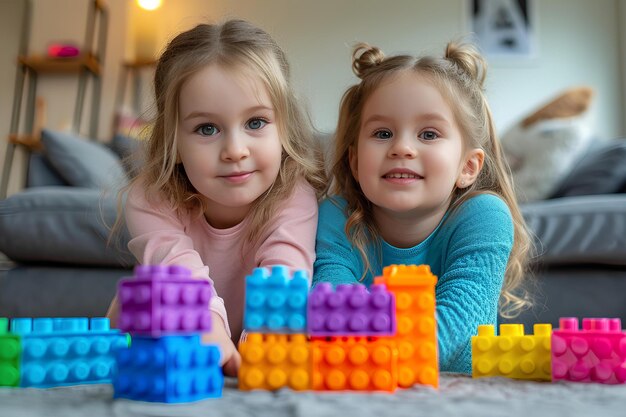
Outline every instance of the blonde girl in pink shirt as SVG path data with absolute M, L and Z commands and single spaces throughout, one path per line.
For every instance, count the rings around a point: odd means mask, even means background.
M 213 330 L 203 340 L 219 344 L 222 350 L 225 374 L 235 376 L 241 359 L 234 345 L 240 337 L 244 302 L 244 278 L 254 268 L 283 264 L 295 269 L 305 269 L 311 275 L 315 254 L 315 239 L 318 216 L 317 200 L 326 183 L 319 152 L 313 138 L 310 122 L 298 104 L 289 82 L 289 67 L 283 52 L 267 32 L 245 21 L 231 20 L 219 25 L 202 24 L 177 36 L 170 42 L 158 61 L 154 82 L 157 116 L 145 150 L 145 166 L 127 188 L 125 215 L 131 238 L 129 248 L 140 264 L 175 264 L 190 268 L 196 278 L 211 280 L 216 291 L 210 306 L 213 318 Z M 115 298 L 107 314 L 114 322 L 119 308 Z

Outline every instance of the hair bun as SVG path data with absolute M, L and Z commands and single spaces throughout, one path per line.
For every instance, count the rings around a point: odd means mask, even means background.
M 384 61 L 385 56 L 381 49 L 366 43 L 360 43 L 355 45 L 352 56 L 352 67 L 353 71 L 361 80 L 367 72 Z
M 445 58 L 457 65 L 457 67 L 463 71 L 482 88 L 484 82 L 486 77 L 487 63 L 476 47 L 471 43 L 449 42 L 446 48 Z

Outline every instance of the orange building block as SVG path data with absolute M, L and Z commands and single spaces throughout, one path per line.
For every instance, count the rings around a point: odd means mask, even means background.
M 262 389 L 269 390 L 276 390 L 283 387 L 288 387 L 296 391 L 307 390 L 311 388 L 311 370 L 310 347 L 306 334 L 265 334 L 253 333 L 248 335 L 247 339 L 239 345 L 239 351 L 242 357 L 242 362 L 238 377 L 240 390 Z
M 399 354 L 398 365 L 398 383 L 400 387 L 409 387 L 415 384 L 431 385 L 437 389 L 439 381 L 439 373 L 437 349 L 437 339 L 435 313 L 435 286 L 438 278 L 432 274 L 428 265 L 391 265 L 383 268 L 383 275 L 375 279 L 375 284 L 386 284 L 388 290 L 396 295 L 397 335 L 392 338 L 397 344 Z
M 312 360 L 313 389 L 320 391 L 338 391 L 343 390 L 366 391 L 384 391 L 393 392 L 397 387 L 397 370 L 398 352 L 394 342 L 388 338 L 356 337 L 330 337 L 323 339 L 311 339 Z

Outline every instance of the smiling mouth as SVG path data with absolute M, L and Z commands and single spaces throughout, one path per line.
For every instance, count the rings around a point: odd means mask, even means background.
M 225 175 L 218 177 L 227 181 L 234 182 L 241 182 L 245 181 L 249 178 L 254 174 L 254 170 L 249 172 L 242 172 Z
M 222 177 L 231 177 L 244 176 L 250 174 L 254 172 L 254 170 L 252 171 L 245 171 L 233 172 L 226 174 L 220 176 Z
M 418 174 L 412 173 L 388 173 L 390 174 L 386 174 L 381 178 L 390 179 L 423 179 L 423 177 Z

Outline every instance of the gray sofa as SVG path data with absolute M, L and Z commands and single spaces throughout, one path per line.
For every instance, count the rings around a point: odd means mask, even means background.
M 117 137 L 110 146 L 91 143 L 66 135 L 45 131 L 43 136 L 46 154 L 31 154 L 28 189 L 0 202 L 0 251 L 16 262 L 10 268 L 0 272 L 0 317 L 75 316 L 102 316 L 114 294 L 117 280 L 132 273 L 133 258 L 124 247 L 128 237 L 124 230 L 117 241 L 107 244 L 108 230 L 104 223 L 111 225 L 116 215 L 115 191 L 124 180 L 109 181 L 111 172 L 125 172 L 119 158 L 128 155 L 134 145 L 126 139 Z M 556 325 L 560 316 L 592 317 L 620 317 L 626 322 L 626 171 L 626 140 L 621 139 L 607 142 L 588 151 L 554 193 L 551 199 L 523 205 L 523 213 L 536 239 L 538 250 L 533 262 L 534 278 L 527 281 L 535 301 L 534 307 L 511 322 L 524 323 L 529 331 L 533 323 L 544 322 Z M 77 164 L 87 171 L 109 159 L 117 159 L 118 167 L 102 169 L 98 176 L 88 172 L 75 172 Z M 68 153 L 79 153 L 64 166 L 58 159 L 67 158 Z M 102 194 L 103 187 L 109 191 Z
M 30 154 L 26 189 L 0 202 L 0 252 L 10 259 L 12 263 L 0 262 L 0 317 L 85 316 L 103 316 L 116 290 L 116 283 L 121 278 L 132 274 L 134 258 L 125 248 L 129 236 L 123 227 L 115 238 L 109 240 L 110 229 L 117 217 L 117 190 L 125 184 L 132 167 L 125 168 L 123 161 L 137 146 L 134 140 L 117 135 L 109 145 L 91 142 L 73 135 L 44 130 L 41 137 L 46 152 Z

